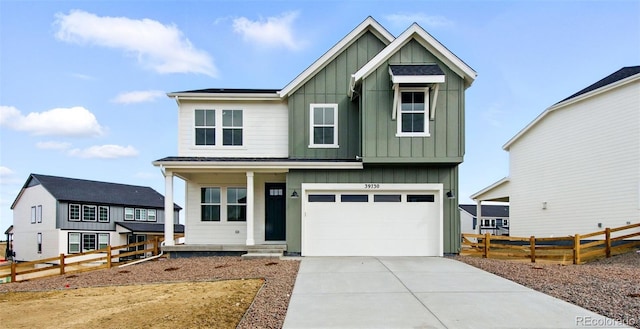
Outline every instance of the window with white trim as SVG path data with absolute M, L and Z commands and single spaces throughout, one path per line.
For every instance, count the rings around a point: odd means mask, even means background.
M 195 145 L 215 145 L 216 135 L 216 125 L 215 110 L 211 110 L 195 109 L 195 124 L 194 141 Z
M 227 190 L 227 221 L 246 221 L 246 192 L 247 194 L 246 188 L 242 187 L 228 187 Z
M 428 136 L 429 134 L 428 128 L 429 122 L 427 113 L 428 105 L 428 88 L 426 89 L 420 89 L 410 90 L 406 89 L 400 91 L 400 95 L 397 120 L 397 136 L 401 137 L 405 136 L 409 137 L 414 136 Z
M 42 205 L 38 205 L 36 211 L 36 219 L 37 223 L 42 223 Z
M 88 251 L 95 250 L 96 246 L 96 235 L 94 234 L 83 234 L 82 237 L 82 251 Z
M 98 209 L 98 221 L 101 222 L 109 222 L 109 207 L 107 206 L 99 206 Z
M 80 208 L 81 210 L 80 205 L 76 204 L 69 204 L 69 221 L 80 221 L 81 219 L 80 212 L 81 214 Z
M 309 148 L 338 148 L 338 104 L 310 104 L 310 133 Z
M 224 146 L 243 146 L 243 110 L 222 110 L 222 138 Z
M 147 211 L 146 209 L 136 208 L 135 211 L 135 220 L 138 221 L 147 221 Z
M 37 253 L 40 254 L 42 253 L 42 233 L 37 233 Z
M 32 206 L 31 209 L 31 224 L 37 223 L 36 222 L 36 206 Z
M 154 209 L 148 209 L 147 214 L 147 220 L 150 221 L 154 222 L 157 221 L 156 216 L 156 210 Z
M 124 220 L 127 221 L 132 221 L 135 219 L 134 216 L 134 208 L 124 208 Z
M 82 220 L 85 221 L 96 221 L 97 216 L 96 211 L 97 213 L 97 207 L 94 205 L 83 205 L 82 208 Z
M 100 249 L 105 249 L 109 245 L 110 237 L 110 233 L 88 233 L 72 232 L 68 234 L 68 252 L 69 254 L 85 252 Z
M 221 200 L 220 196 L 221 189 L 218 187 L 205 187 L 201 189 L 201 221 L 220 221 L 220 214 Z
M 98 236 L 98 244 L 97 249 L 106 249 L 109 244 L 109 237 L 110 237 L 108 233 L 99 233 Z
M 81 233 L 69 233 L 68 236 L 68 253 L 70 254 L 75 253 L 79 253 L 81 250 L 81 242 L 80 244 L 81 238 Z

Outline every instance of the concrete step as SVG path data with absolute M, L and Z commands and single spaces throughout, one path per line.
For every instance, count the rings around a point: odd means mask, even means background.
M 248 253 L 271 253 L 282 254 L 284 251 L 284 249 L 268 249 L 261 248 L 257 249 L 248 249 Z
M 243 259 L 275 259 L 275 258 L 279 259 L 282 255 L 282 253 L 246 253 L 248 254 L 244 254 L 240 257 Z

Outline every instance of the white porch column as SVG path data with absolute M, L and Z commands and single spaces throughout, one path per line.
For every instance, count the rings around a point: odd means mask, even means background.
M 247 234 L 246 245 L 249 246 L 255 245 L 254 232 L 254 172 L 249 171 L 246 173 L 247 179 L 247 184 L 246 207 L 246 214 Z
M 165 171 L 165 183 L 164 210 L 165 214 L 164 223 L 164 230 L 165 246 L 171 246 L 175 245 L 174 236 L 174 223 L 173 190 L 173 173 L 169 171 Z
M 482 217 L 481 205 L 482 201 L 478 199 L 477 204 L 477 209 L 476 213 L 477 221 L 477 233 L 480 234 L 481 234 L 481 229 L 480 231 L 481 223 L 481 215 Z

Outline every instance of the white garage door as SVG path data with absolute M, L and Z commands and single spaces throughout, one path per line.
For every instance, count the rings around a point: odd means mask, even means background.
M 442 184 L 302 184 L 302 256 L 442 256 Z

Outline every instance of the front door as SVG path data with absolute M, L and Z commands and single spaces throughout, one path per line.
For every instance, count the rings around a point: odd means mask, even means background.
M 285 224 L 286 202 L 285 195 L 286 187 L 286 183 L 265 183 L 265 240 L 270 241 L 283 241 L 286 239 L 285 234 Z

